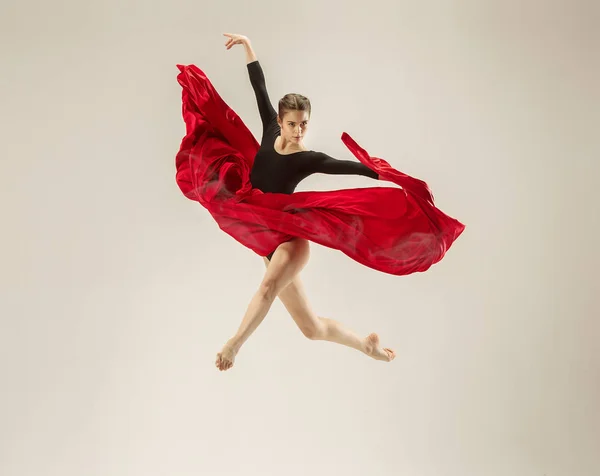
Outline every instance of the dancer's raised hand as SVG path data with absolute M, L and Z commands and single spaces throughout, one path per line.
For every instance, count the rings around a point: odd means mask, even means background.
M 224 36 L 228 37 L 228 39 L 225 45 L 228 51 L 231 47 L 232 47 L 237 44 L 246 44 L 250 41 L 249 40 L 246 36 L 237 34 L 223 33 Z

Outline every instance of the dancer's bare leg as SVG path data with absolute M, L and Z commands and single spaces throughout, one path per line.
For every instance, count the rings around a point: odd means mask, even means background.
M 277 296 L 305 266 L 309 257 L 309 244 L 307 240 L 301 239 L 294 239 L 279 246 L 273 255 L 262 281 L 257 291 L 248 306 L 238 331 L 225 345 L 217 355 L 215 365 L 221 370 L 227 370 L 232 367 L 237 354 L 244 343 L 256 329 L 264 319 Z
M 300 276 L 296 275 L 288 286 L 280 292 L 278 296 L 304 335 L 312 340 L 323 340 L 338 343 L 358 350 L 375 359 L 389 362 L 397 356 L 393 350 L 381 347 L 378 335 L 373 333 L 365 337 L 360 336 L 337 321 L 316 315 L 309 304 Z M 265 264 L 269 267 L 269 262 L 265 259 Z

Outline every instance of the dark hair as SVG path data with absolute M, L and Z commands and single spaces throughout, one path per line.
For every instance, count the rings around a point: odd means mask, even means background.
M 279 102 L 278 107 L 279 111 L 278 112 L 281 120 L 287 111 L 308 111 L 309 117 L 311 113 L 311 107 L 310 100 L 306 97 L 302 95 L 294 93 L 289 93 L 284 96 Z

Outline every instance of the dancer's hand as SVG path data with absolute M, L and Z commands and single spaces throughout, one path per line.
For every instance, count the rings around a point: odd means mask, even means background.
M 241 44 L 245 45 L 249 43 L 249 39 L 245 36 L 244 35 L 234 34 L 224 33 L 223 35 L 227 37 L 228 37 L 228 39 L 225 45 L 228 51 L 231 47 L 232 47 L 237 44 Z
M 244 46 L 246 53 L 246 61 L 248 64 L 257 61 L 256 55 L 251 45 L 250 40 L 246 36 L 237 34 L 223 33 L 224 36 L 229 37 L 225 45 L 228 51 L 232 47 L 237 44 L 241 44 Z

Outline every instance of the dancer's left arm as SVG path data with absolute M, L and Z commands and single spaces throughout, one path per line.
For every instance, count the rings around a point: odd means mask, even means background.
M 379 180 L 379 175 L 368 167 L 360 162 L 349 160 L 343 160 L 334 158 L 322 152 L 316 152 L 311 158 L 306 161 L 304 171 L 309 174 L 314 173 L 349 175 L 360 175 L 369 177 Z

